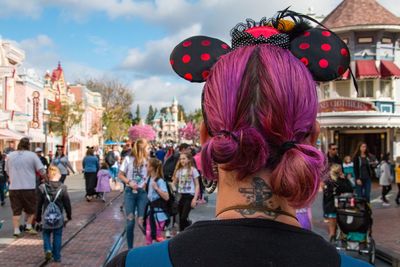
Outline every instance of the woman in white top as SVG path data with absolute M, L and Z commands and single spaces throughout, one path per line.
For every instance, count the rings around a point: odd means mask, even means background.
M 194 169 L 193 159 L 190 153 L 181 153 L 180 157 L 173 176 L 173 182 L 178 189 L 178 193 L 181 195 L 178 206 L 179 220 L 179 231 L 183 231 L 189 224 L 188 217 L 191 210 L 193 208 L 196 206 L 196 201 L 199 195 L 199 174 L 195 167 Z
M 126 232 L 128 249 L 133 248 L 135 219 L 135 211 L 137 211 L 138 221 L 139 226 L 143 226 L 143 218 L 147 201 L 148 201 L 145 189 L 147 181 L 147 172 L 146 165 L 148 157 L 148 142 L 144 139 L 138 139 L 133 146 L 131 156 L 125 157 L 120 167 L 119 177 L 126 185 L 124 192 L 124 205 L 126 216 Z
M 388 206 L 390 205 L 388 200 L 387 200 L 386 196 L 391 190 L 392 189 L 391 184 L 392 181 L 390 169 L 390 165 L 388 161 L 389 159 L 389 153 L 388 153 L 383 156 L 383 157 L 379 167 L 380 168 L 380 172 L 379 183 L 382 187 L 382 196 L 383 206 Z

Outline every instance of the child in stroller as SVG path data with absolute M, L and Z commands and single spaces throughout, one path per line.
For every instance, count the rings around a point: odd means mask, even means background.
M 336 216 L 337 218 L 335 203 L 335 197 L 339 196 L 344 193 L 353 193 L 353 188 L 351 183 L 343 174 L 341 165 L 337 164 L 332 164 L 330 168 L 329 178 L 324 181 L 323 196 L 323 205 L 324 217 L 328 222 L 328 228 L 329 240 L 333 243 L 335 242 L 336 234 Z
M 338 226 L 336 234 L 336 248 L 339 250 L 355 251 L 361 254 L 368 254 L 370 263 L 373 264 L 375 260 L 375 243 L 371 236 L 372 220 L 372 211 L 366 199 L 357 197 L 353 194 L 346 194 L 336 197 L 335 202 L 337 213 L 337 222 Z

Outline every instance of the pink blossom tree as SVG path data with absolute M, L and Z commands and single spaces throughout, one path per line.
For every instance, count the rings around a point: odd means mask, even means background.
M 133 141 L 135 141 L 140 138 L 146 139 L 147 141 L 151 141 L 155 140 L 156 136 L 156 133 L 154 129 L 149 125 L 135 125 L 131 127 L 130 127 L 128 131 L 129 138 Z
M 196 125 L 191 122 L 188 122 L 184 128 L 179 129 L 179 135 L 181 139 L 191 140 L 194 144 L 195 143 L 199 140 L 199 130 L 196 126 Z

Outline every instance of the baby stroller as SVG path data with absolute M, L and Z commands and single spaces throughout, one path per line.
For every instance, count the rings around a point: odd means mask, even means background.
M 372 212 L 368 202 L 363 198 L 359 198 L 352 194 L 343 194 L 335 198 L 335 206 L 337 210 L 337 220 L 336 241 L 335 243 L 337 250 L 353 251 L 357 252 L 361 255 L 368 255 L 370 264 L 374 264 L 375 260 L 375 243 L 371 235 L 372 223 Z

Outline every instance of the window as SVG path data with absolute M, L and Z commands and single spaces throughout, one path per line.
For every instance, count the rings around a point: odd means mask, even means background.
M 329 84 L 324 84 L 322 87 L 323 95 L 323 99 L 328 99 L 330 96 L 329 88 Z
M 366 44 L 371 43 L 373 42 L 373 38 L 371 37 L 359 37 L 358 39 L 358 43 L 361 44 Z
M 364 80 L 358 82 L 359 86 L 359 96 L 362 97 L 366 97 L 373 98 L 374 96 L 374 87 L 373 80 Z
M 350 97 L 350 81 L 338 81 L 335 83 L 336 89 L 336 91 L 339 96 L 344 97 Z
M 386 44 L 392 44 L 392 39 L 387 37 L 383 37 L 385 38 L 382 38 L 381 43 Z
M 390 80 L 381 80 L 380 83 L 380 97 L 392 98 L 392 81 Z

